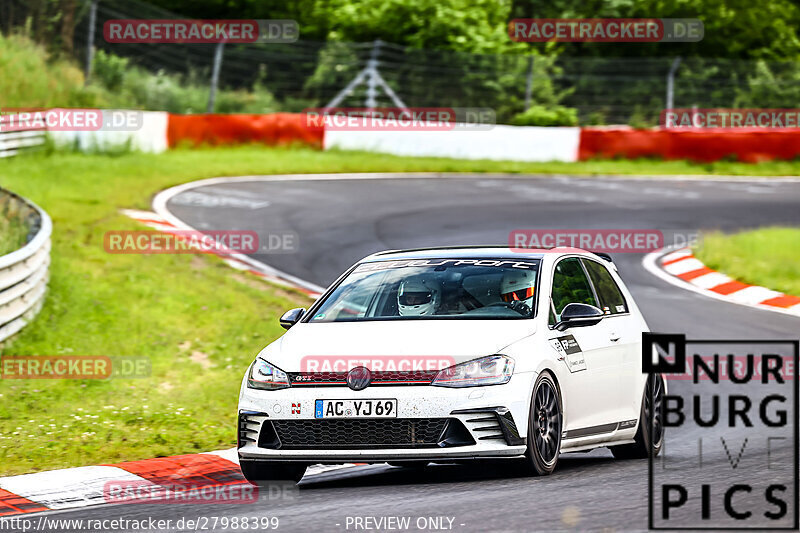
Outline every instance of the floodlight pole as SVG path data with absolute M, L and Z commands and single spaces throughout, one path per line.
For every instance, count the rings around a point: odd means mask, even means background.
M 330 108 L 338 107 L 343 100 L 352 93 L 355 88 L 366 81 L 367 86 L 364 106 L 368 109 L 373 109 L 377 107 L 377 100 L 378 88 L 382 89 L 392 101 L 396 108 L 407 109 L 406 105 L 395 92 L 386 82 L 380 74 L 378 69 L 379 61 L 380 49 L 383 43 L 380 39 L 374 41 L 372 50 L 367 64 L 346 87 L 341 90 L 325 107 Z

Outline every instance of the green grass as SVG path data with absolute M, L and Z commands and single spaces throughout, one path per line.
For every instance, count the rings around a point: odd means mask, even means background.
M 771 227 L 729 235 L 715 233 L 703 236 L 702 243 L 695 251 L 695 255 L 706 265 L 742 282 L 762 286 L 791 295 L 800 296 L 800 229 L 791 228 Z
M 14 251 L 24 246 L 26 240 L 27 228 L 22 222 L 16 218 L 5 219 L 0 216 L 0 256 Z
M 39 153 L 0 161 L 0 185 L 33 200 L 52 215 L 54 226 L 50 289 L 43 309 L 37 319 L 1 350 L 4 355 L 104 355 L 149 357 L 153 368 L 151 378 L 101 381 L 0 380 L 0 475 L 203 451 L 234 446 L 237 392 L 244 370 L 257 352 L 282 332 L 276 320 L 283 310 L 308 303 L 305 297 L 233 271 L 216 257 L 184 255 L 110 255 L 103 251 L 103 236 L 106 231 L 142 228 L 117 211 L 121 208 L 148 209 L 153 193 L 176 184 L 214 176 L 289 173 L 410 171 L 608 174 L 694 174 L 712 172 L 727 174 L 798 174 L 799 163 L 693 165 L 681 162 L 623 161 L 593 161 L 575 164 L 549 163 L 538 164 L 395 157 L 385 155 L 246 146 L 233 148 L 170 151 L 160 155 L 124 154 L 116 156 Z

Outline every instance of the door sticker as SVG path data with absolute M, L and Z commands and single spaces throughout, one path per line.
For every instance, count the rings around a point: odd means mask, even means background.
M 562 357 L 571 372 L 575 372 L 586 369 L 584 357 L 581 349 L 578 343 L 572 335 L 569 335 L 549 340 L 552 346 Z

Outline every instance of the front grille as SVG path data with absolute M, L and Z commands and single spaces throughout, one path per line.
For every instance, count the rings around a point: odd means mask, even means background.
M 277 434 L 277 446 L 283 449 L 368 448 L 382 447 L 400 448 L 436 447 L 441 439 L 449 420 L 456 424 L 461 424 L 457 420 L 444 418 L 414 419 L 347 419 L 275 420 L 265 423 L 262 432 L 268 430 L 267 426 Z
M 382 385 L 429 385 L 440 371 L 418 370 L 416 371 L 378 371 L 372 372 L 372 380 L 369 386 Z M 293 386 L 346 386 L 347 372 L 300 372 L 296 373 L 288 373 L 289 379 Z

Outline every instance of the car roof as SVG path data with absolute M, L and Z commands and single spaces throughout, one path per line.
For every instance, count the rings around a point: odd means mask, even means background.
M 592 252 L 576 248 L 534 248 L 521 250 L 504 245 L 483 245 L 479 246 L 469 245 L 453 246 L 381 251 L 364 258 L 359 262 L 370 262 L 394 260 L 433 259 L 468 258 L 472 259 L 491 258 L 530 259 L 541 259 L 545 253 L 567 253 L 592 254 Z M 605 254 L 599 256 L 609 261 L 611 257 L 604 257 Z

